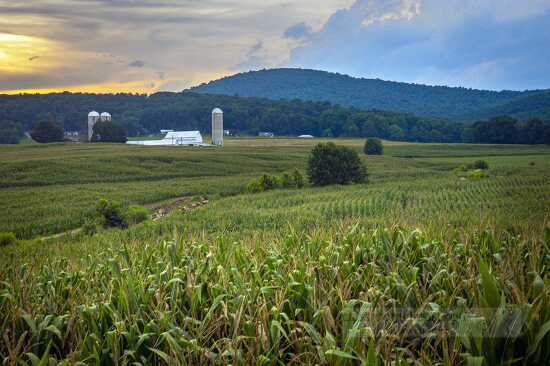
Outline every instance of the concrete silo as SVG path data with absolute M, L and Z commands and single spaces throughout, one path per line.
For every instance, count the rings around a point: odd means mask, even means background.
M 93 111 L 88 114 L 88 137 L 87 135 L 88 141 L 91 141 L 93 133 L 93 128 L 96 123 L 100 120 L 100 115 L 98 112 L 94 111 Z
M 223 146 L 223 112 L 220 108 L 215 108 L 212 112 L 212 144 L 216 146 Z
M 111 114 L 107 112 L 102 112 L 100 116 L 100 120 L 104 122 L 106 121 L 110 122 L 112 119 Z

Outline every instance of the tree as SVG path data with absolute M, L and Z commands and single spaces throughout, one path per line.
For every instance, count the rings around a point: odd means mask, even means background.
M 121 126 L 116 123 L 109 121 L 99 121 L 94 125 L 92 138 L 91 141 L 94 142 L 116 142 L 125 143 L 127 140 L 126 130 Z
M 381 140 L 377 138 L 371 137 L 367 139 L 366 140 L 364 146 L 364 153 L 367 155 L 382 155 L 383 153 L 383 146 Z
M 9 120 L 5 120 L 0 122 L 0 144 L 18 144 L 20 140 L 23 135 L 23 128 L 21 124 Z
M 343 146 L 338 146 L 330 142 L 328 143 L 320 143 L 313 148 L 308 159 L 308 177 L 311 184 L 315 186 L 322 186 L 336 184 L 362 183 L 367 181 L 367 170 L 356 151 L 350 148 Z
M 43 120 L 36 123 L 30 133 L 31 137 L 36 141 L 40 143 L 44 143 L 59 142 L 63 141 L 64 135 L 63 127 L 60 124 L 53 120 Z

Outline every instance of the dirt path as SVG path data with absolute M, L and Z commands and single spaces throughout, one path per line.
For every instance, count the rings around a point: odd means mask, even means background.
M 187 212 L 205 205 L 209 202 L 207 198 L 203 197 L 182 197 L 155 203 L 144 206 L 153 212 L 152 217 L 152 221 L 156 221 L 166 216 L 175 210 L 179 210 L 185 212 Z
M 157 221 L 168 215 L 175 210 L 179 210 L 183 212 L 187 212 L 201 207 L 209 203 L 208 199 L 204 197 L 180 197 L 145 205 L 144 206 L 152 212 L 151 217 L 152 221 Z M 79 233 L 83 229 L 81 228 L 74 229 L 59 233 L 35 238 L 41 241 L 44 241 L 57 238 L 68 235 Z

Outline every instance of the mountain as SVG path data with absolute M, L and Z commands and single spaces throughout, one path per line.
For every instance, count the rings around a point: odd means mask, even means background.
M 273 99 L 297 99 L 317 101 L 326 101 L 336 104 L 364 109 L 375 109 L 411 113 L 421 116 L 443 118 L 454 121 L 467 121 L 504 114 L 503 107 L 516 117 L 529 116 L 539 113 L 538 117 L 550 119 L 550 90 L 520 91 L 492 91 L 440 86 L 431 86 L 373 79 L 356 78 L 341 74 L 315 70 L 286 68 L 245 72 L 200 85 L 191 89 L 193 92 L 246 96 L 263 97 Z M 517 114 L 512 112 L 518 110 Z

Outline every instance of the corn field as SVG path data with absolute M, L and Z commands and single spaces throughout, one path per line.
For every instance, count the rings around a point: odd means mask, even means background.
M 366 158 L 371 181 L 366 185 L 278 190 L 254 194 L 241 193 L 254 172 L 278 172 L 299 164 L 308 147 L 288 142 L 266 141 L 267 146 L 228 147 L 226 161 L 243 159 L 243 165 L 213 176 L 198 176 L 184 171 L 177 177 L 155 176 L 155 166 L 147 166 L 153 179 L 132 181 L 133 167 L 111 182 L 94 183 L 91 171 L 78 184 L 75 171 L 56 176 L 58 182 L 15 186 L 16 176 L 40 183 L 40 177 L 15 162 L 1 179 L 12 184 L 1 187 L 2 229 L 17 227 L 19 239 L 76 227 L 99 196 L 131 204 L 184 195 L 209 194 L 209 204 L 187 212 L 177 211 L 157 221 L 146 221 L 127 229 L 102 229 L 92 236 L 79 232 L 42 241 L 32 239 L 0 249 L 0 357 L 5 365 L 197 365 L 201 364 L 264 365 L 546 365 L 550 359 L 550 153 L 547 148 L 518 147 L 515 156 L 513 148 L 448 145 L 389 145 L 387 149 L 393 156 Z M 486 178 L 470 179 L 454 172 L 456 166 L 472 160 L 473 156 L 484 156 L 491 168 Z M 213 152 L 168 149 L 166 159 L 195 159 L 205 165 Z M 99 151 L 84 151 L 101 160 L 117 149 L 101 147 Z M 123 159 L 135 159 L 120 151 L 108 158 L 115 167 Z M 157 160 L 164 159 L 162 150 L 152 151 Z M 345 144 L 359 147 L 358 141 L 346 140 Z

